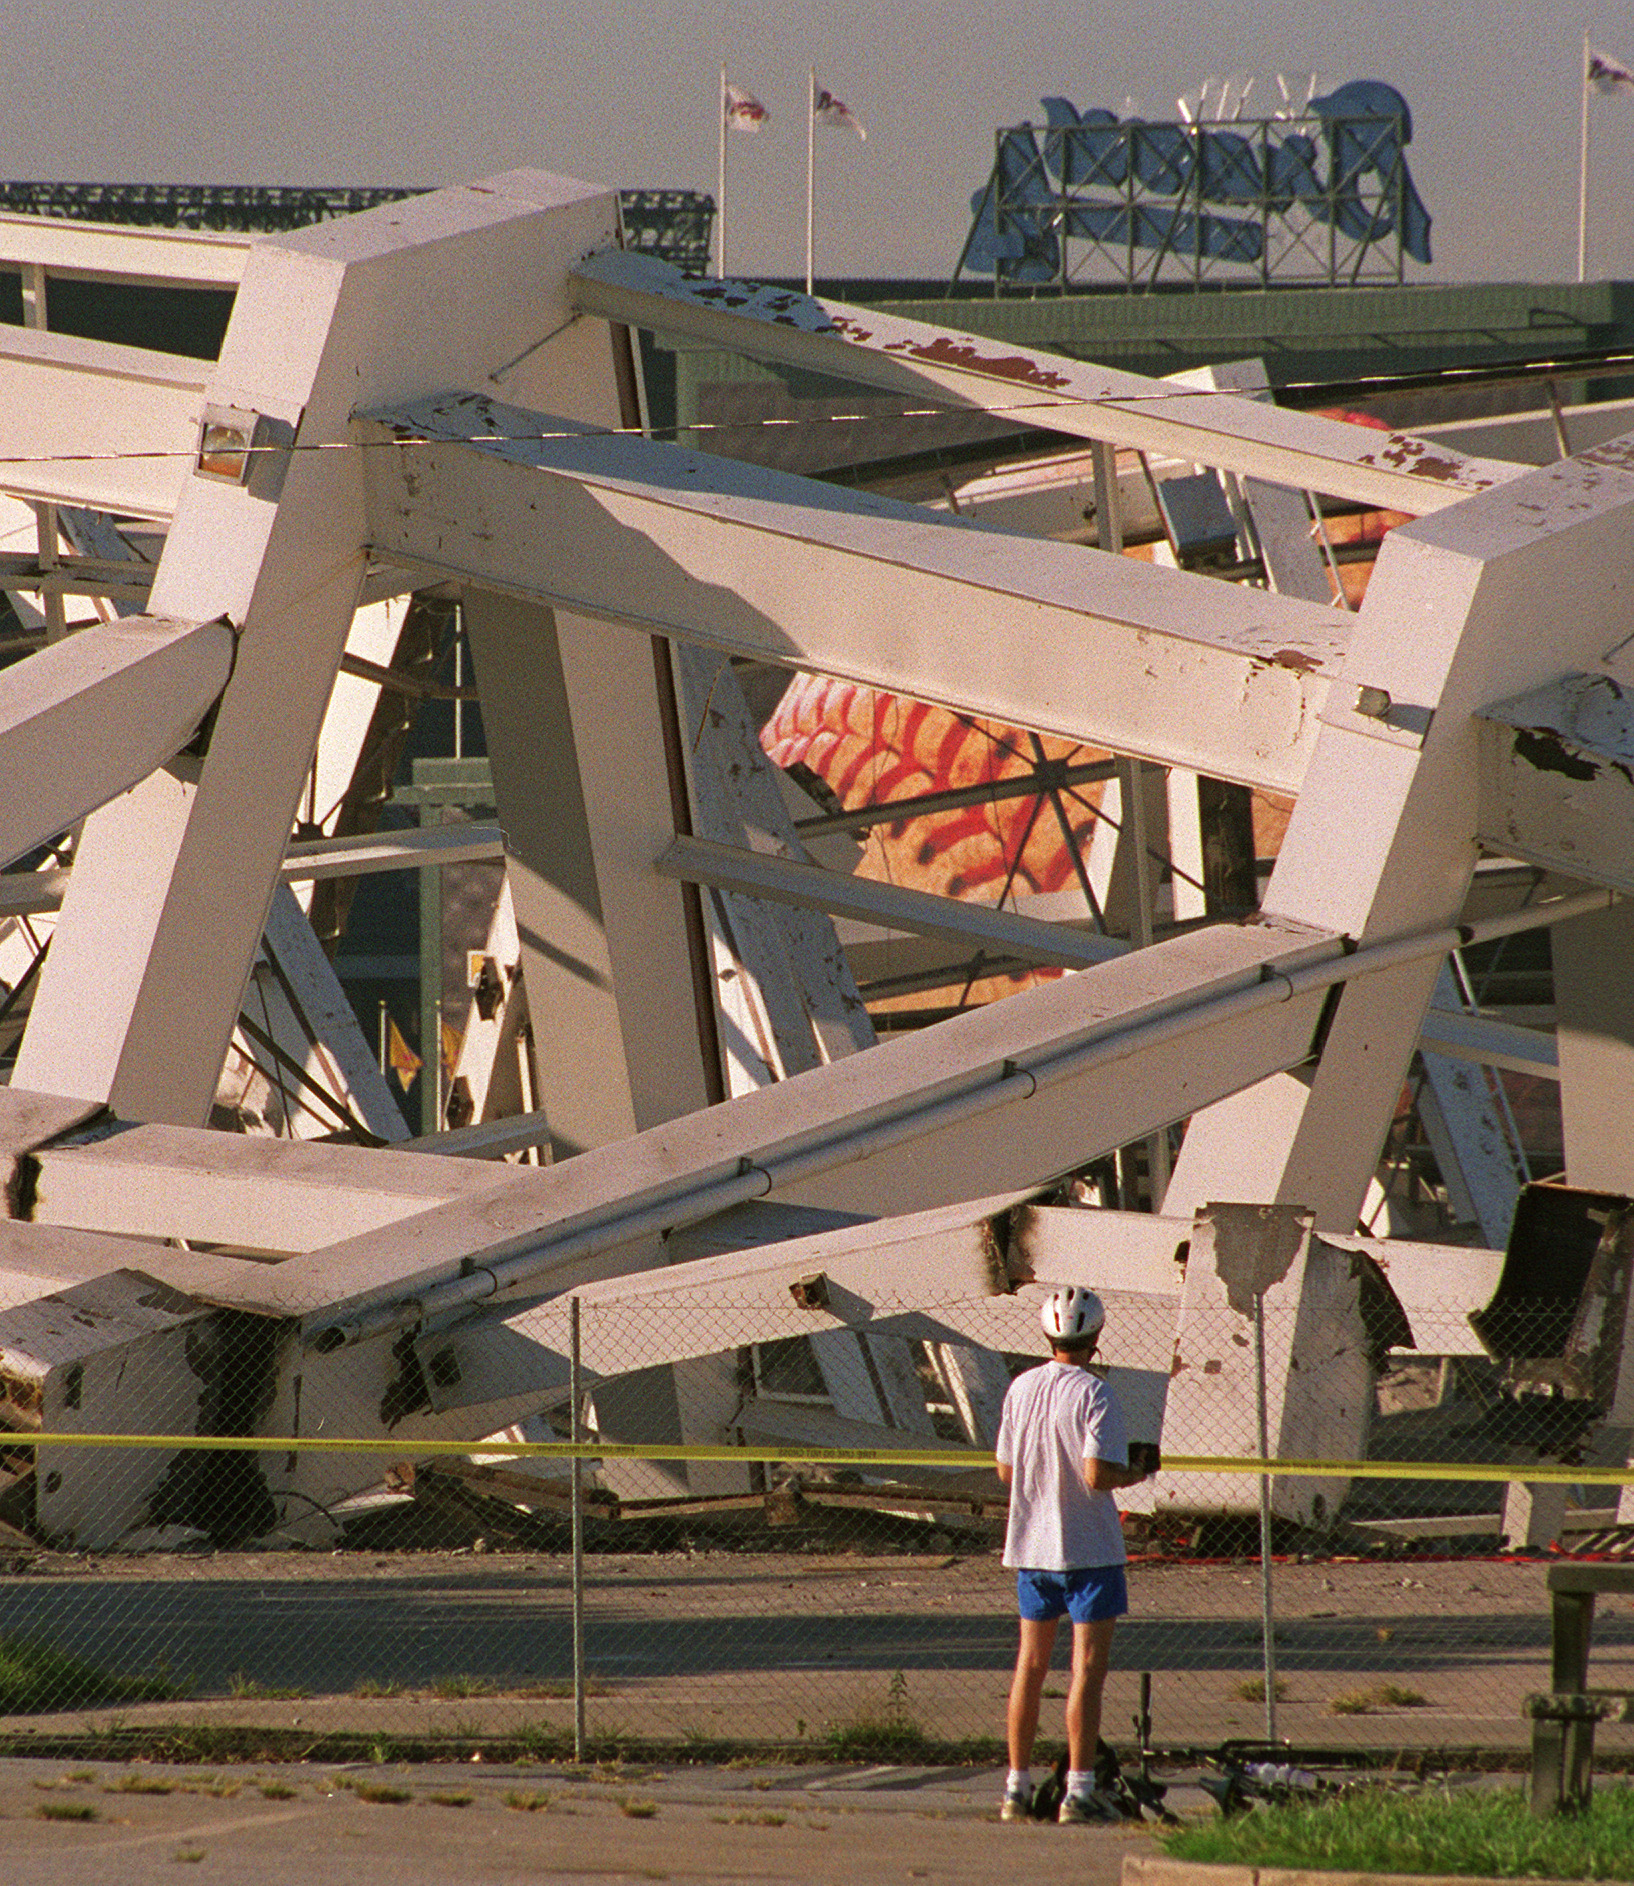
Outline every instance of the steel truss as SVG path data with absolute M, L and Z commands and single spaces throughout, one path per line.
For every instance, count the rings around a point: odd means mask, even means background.
M 0 490 L 49 511 L 40 564 L 55 566 L 62 510 L 146 519 L 164 534 L 143 613 L 62 633 L 0 673 L 5 855 L 49 858 L 50 952 L 28 931 L 32 1007 L 1 1113 L 0 1357 L 40 1395 L 11 1420 L 131 1428 L 130 1385 L 176 1380 L 187 1392 L 144 1418 L 190 1434 L 224 1405 L 261 1433 L 480 1438 L 561 1392 L 561 1293 L 594 1284 L 599 1305 L 661 1288 L 686 1300 L 670 1347 L 615 1337 L 592 1363 L 601 1381 L 663 1362 L 676 1370 L 679 1438 L 715 1441 L 741 1421 L 744 1389 L 710 1358 L 745 1338 L 720 1293 L 752 1285 L 768 1341 L 801 1329 L 868 1347 L 883 1382 L 902 1358 L 874 1316 L 944 1306 L 938 1341 L 970 1348 L 953 1299 L 993 1299 L 1024 1324 L 1047 1272 L 989 1261 L 1015 1206 L 1112 1152 L 1189 1122 L 1162 1212 L 1061 1211 L 1050 1269 L 1157 1299 L 1174 1333 L 1245 1313 L 1214 1231 L 1233 1202 L 1272 1209 L 1290 1344 L 1272 1357 L 1277 1405 L 1325 1422 L 1324 1457 L 1351 1458 L 1366 1436 L 1355 1229 L 1420 1041 L 1446 1057 L 1545 1067 L 1526 1031 L 1491 1032 L 1442 981 L 1447 955 L 1475 938 L 1550 924 L 1563 981 L 1556 1059 L 1573 1184 L 1634 1194 L 1633 1077 L 1629 918 L 1634 444 L 1619 439 L 1537 471 L 1275 408 L 1240 371 L 1153 381 L 748 283 L 697 281 L 620 245 L 614 192 L 527 170 L 244 245 L 69 227 L 32 232 L 25 266 L 238 283 L 222 358 L 201 365 L 28 328 L 0 331 Z M 312 835 L 313 807 L 343 799 L 405 631 L 358 605 L 429 583 L 460 593 L 485 717 L 508 898 L 478 973 L 492 1082 L 466 1080 L 466 1126 L 393 1148 L 207 1130 L 243 1018 L 276 1084 L 325 1059 L 329 1118 L 369 1123 L 380 1095 L 294 886 L 327 868 L 430 867 L 432 843 Z M 1086 870 L 1128 913 L 1091 930 L 824 875 L 754 734 L 731 658 L 809 669 L 1098 747 L 1116 757 L 1117 828 Z M 943 406 L 1005 410 L 1096 447 L 1103 548 L 1044 541 L 656 442 L 644 435 L 631 327 L 689 337 Z M 832 912 L 949 943 L 1083 966 L 1026 993 L 878 1045 Z M 1258 914 L 1240 922 L 1206 911 L 1154 941 L 1152 852 L 1197 834 L 1199 777 L 1286 792 L 1296 803 Z M 1116 446 L 1220 469 L 1270 589 L 1114 556 Z M 38 1526 L 104 1544 L 137 1523 L 169 1465 L 160 1447 L 95 1470 L 66 1457 L 39 1484 Z M 1327 605 L 1308 492 L 1405 512 L 1354 615 Z M 369 1482 L 368 1461 L 289 1447 L 255 1468 L 285 1533 L 321 1536 L 325 1507 Z M 1201 1385 L 1133 1354 L 1170 1442 L 1199 1435 Z M 1490 1251 L 1431 1253 L 1443 1293 L 1482 1302 L 1498 1260 Z M 1345 1395 L 1314 1414 L 1292 1391 L 1324 1342 L 1345 1345 Z M 1608 1412 L 1628 1423 L 1634 1390 L 1621 1324 L 1600 1340 Z M 1227 1347 L 1218 1391 L 1246 1423 L 1252 1386 Z M 1233 1498 L 1206 1480 L 1158 1484 L 1160 1505 Z M 118 537 L 79 520 L 100 578 Z M 1482 850 L 1536 867 L 1483 883 Z M 1182 1285 L 1173 1262 L 1177 1223 L 1198 1231 Z M 1291 1490 L 1289 1516 L 1318 1517 L 1312 1490 Z

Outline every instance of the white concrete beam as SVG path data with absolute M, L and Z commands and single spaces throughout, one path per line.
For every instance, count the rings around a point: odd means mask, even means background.
M 0 259 L 9 264 L 31 264 L 45 268 L 50 276 L 171 287 L 233 287 L 241 280 L 252 238 L 241 234 L 104 224 L 9 213 L 0 215 Z
M 456 394 L 372 413 L 360 437 L 400 444 L 366 452 L 372 545 L 381 555 L 590 616 L 897 691 L 910 682 L 914 697 L 1274 790 L 1297 791 L 1327 683 L 1342 659 L 1350 619 L 1327 608 L 1074 547 L 1005 536 L 909 506 L 634 438 L 597 436 L 558 419 Z M 526 531 L 497 533 L 483 520 L 505 513 L 528 517 Z
M 1607 674 L 1577 673 L 1484 709 L 1479 724 L 1481 783 L 1480 838 L 1490 849 L 1625 891 L 1634 891 L 1634 699 L 1627 682 Z
M 588 248 L 612 240 L 618 217 L 614 193 L 533 172 L 517 172 L 253 244 L 222 352 L 209 378 L 210 403 L 258 416 L 295 439 L 286 463 L 267 461 L 242 485 L 200 473 L 187 476 L 151 594 L 153 611 L 198 621 L 224 612 L 240 625 L 238 656 L 194 794 L 145 789 L 89 819 L 16 1066 L 25 1084 L 108 1100 L 127 1117 L 198 1123 L 206 1119 L 366 571 L 363 471 L 357 452 L 310 449 L 350 441 L 352 411 L 433 383 L 548 385 L 570 402 L 608 354 L 606 331 L 571 323 L 565 308 L 565 269 Z
M 1402 433 L 1381 434 L 1235 397 L 1208 393 L 1178 394 L 1173 384 L 1071 360 L 1046 352 L 746 282 L 690 280 L 656 258 L 609 250 L 578 265 L 570 292 L 583 312 L 912 397 L 992 411 L 1017 422 L 1174 457 L 1373 505 L 1425 515 L 1515 477 L 1523 468 L 1497 461 L 1473 459 Z
M 0 409 L 6 413 L 5 449 L 0 458 L 0 490 L 21 497 L 157 519 L 169 518 L 193 465 L 199 442 L 199 421 L 208 366 L 200 361 L 27 328 L 0 327 Z
M 168 762 L 191 738 L 227 683 L 233 665 L 235 637 L 227 622 L 188 623 L 131 617 L 86 630 L 37 652 L 0 673 L 0 776 L 13 784 L 0 798 L 0 865 L 64 831 Z
M 403 1155 L 386 1158 L 363 1148 L 146 1125 L 77 1143 L 44 1146 L 29 1133 L 31 1218 L 37 1223 L 88 1232 L 228 1246 L 279 1257 L 312 1250 L 415 1216 L 431 1206 L 491 1191 L 511 1173 L 462 1161 Z M 44 1118 L 59 1133 L 79 1123 L 66 1103 Z M 0 1133 L 9 1136 L 12 1122 L 0 1110 Z
M 534 1173 L 515 1170 L 489 1193 L 267 1270 L 257 1300 L 332 1319 L 334 1305 L 389 1300 L 465 1267 L 481 1294 L 480 1271 L 501 1252 L 529 1251 L 530 1288 L 546 1288 L 624 1267 L 617 1250 L 651 1231 L 708 1216 L 743 1197 L 766 1195 L 876 1216 L 1035 1186 L 1196 1109 L 1204 1096 L 1233 1090 L 1260 1070 L 1296 1064 L 1307 1056 L 1323 993 L 1293 989 L 1272 967 L 1342 961 L 1339 940 L 1260 923 L 1220 928 L 1170 940 L 1000 1003 Z
M 1634 580 L 1634 441 L 1623 440 L 1537 470 L 1437 517 L 1417 519 L 1392 532 L 1383 546 L 1312 761 L 1263 902 L 1266 912 L 1331 928 L 1363 941 L 1451 922 L 1468 896 L 1483 819 L 1477 729 L 1494 702 L 1530 695 L 1569 673 L 1604 672 L 1619 690 L 1634 684 L 1625 601 Z M 1278 1077 L 1190 1122 L 1168 1207 L 1183 1212 L 1223 1196 L 1311 1206 L 1321 1231 L 1353 1230 L 1400 1093 L 1440 966 L 1426 959 L 1350 983 L 1336 1004 L 1317 1071 L 1306 1081 Z M 1615 862 L 1615 833 L 1597 848 L 1585 847 L 1575 874 L 1590 879 Z

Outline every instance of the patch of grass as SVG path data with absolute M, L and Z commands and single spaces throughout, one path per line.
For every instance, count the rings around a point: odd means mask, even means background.
M 259 1783 L 259 1791 L 264 1799 L 273 1800 L 288 1800 L 296 1797 L 297 1790 L 286 1783 L 277 1780 Z
M 654 1818 L 659 1813 L 656 1802 L 630 1799 L 621 1799 L 618 1804 L 621 1813 L 630 1818 L 647 1819 Z
M 206 1856 L 206 1851 L 201 1848 L 182 1848 L 177 1851 L 173 1857 L 175 1861 L 181 1863 L 194 1864 L 202 1862 Z
M 502 1805 L 515 1811 L 531 1813 L 550 1810 L 553 1798 L 547 1793 L 539 1791 L 528 1792 L 519 1790 L 510 1790 L 501 1797 Z
M 1634 1789 L 1599 1790 L 1585 1815 L 1533 1818 L 1520 1789 L 1469 1788 L 1455 1793 L 1407 1795 L 1367 1788 L 1317 1803 L 1264 1807 L 1253 1813 L 1191 1826 L 1158 1836 L 1171 1856 L 1189 1860 L 1255 1866 L 1562 1879 L 1626 1879 L 1634 1869 Z
M 833 1725 L 826 1734 L 825 1743 L 835 1760 L 892 1759 L 906 1756 L 919 1750 L 924 1738 L 919 1725 L 911 1721 L 901 1721 L 888 1717 L 858 1717 L 849 1722 Z
M 47 1820 L 71 1822 L 84 1822 L 97 1820 L 98 1816 L 96 1808 L 88 1803 L 49 1801 L 38 1804 L 34 1811 L 36 1817 Z
M 433 1680 L 431 1687 L 432 1694 L 440 1700 L 449 1700 L 486 1696 L 493 1693 L 494 1685 L 490 1680 L 469 1674 L 453 1674 Z
M 908 1705 L 908 1686 L 904 1671 L 895 1672 L 888 1683 L 884 1711 L 877 1715 L 860 1715 L 847 1722 L 832 1725 L 824 1739 L 835 1759 L 885 1759 L 898 1758 L 922 1749 L 926 1741 L 924 1728 L 910 1713 Z
M 182 1687 L 161 1678 L 119 1676 L 35 1640 L 9 1633 L 0 1633 L 0 1714 L 40 1713 L 53 1710 L 77 1709 L 123 1702 L 170 1700 L 183 1693 Z
M 408 1789 L 381 1783 L 360 1782 L 353 1784 L 353 1791 L 359 1800 L 373 1804 L 405 1804 L 413 1799 L 412 1792 Z
M 121 1776 L 117 1782 L 103 1783 L 103 1792 L 118 1794 L 167 1795 L 178 1791 L 191 1792 L 192 1787 L 172 1779 L 150 1775 L 145 1775 L 132 1771 Z
M 1375 1687 L 1374 1693 L 1381 1707 L 1412 1708 L 1429 1706 L 1430 1699 L 1419 1691 L 1389 1683 L 1381 1683 Z
M 251 1677 L 242 1670 L 233 1673 L 229 1679 L 229 1692 L 236 1699 L 257 1699 L 280 1700 L 303 1699 L 311 1693 L 301 1687 L 270 1685 Z
M 1365 1715 L 1380 1709 L 1426 1707 L 1430 1699 L 1418 1691 L 1382 1681 L 1366 1689 L 1345 1692 L 1333 1697 L 1329 1703 L 1330 1712 L 1337 1715 Z
M 715 1816 L 711 1818 L 719 1824 L 733 1825 L 784 1826 L 787 1821 L 787 1815 L 771 1812 L 750 1813 L 741 1812 L 729 1815 Z
M 406 1685 L 400 1682 L 366 1678 L 359 1681 L 352 1689 L 351 1694 L 356 1699 L 377 1699 L 398 1697 L 406 1693 Z
M 434 1792 L 423 1797 L 430 1803 L 449 1808 L 464 1808 L 471 1804 L 474 1798 L 470 1793 L 445 1792 Z
M 1266 1697 L 1265 1679 L 1262 1675 L 1242 1680 L 1235 1685 L 1231 1693 L 1240 1700 L 1251 1702 L 1264 1702 Z M 1275 1696 L 1277 1701 L 1289 1700 L 1287 1686 L 1279 1676 L 1275 1684 Z

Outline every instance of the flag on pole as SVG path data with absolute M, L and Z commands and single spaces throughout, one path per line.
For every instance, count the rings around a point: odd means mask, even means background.
M 1620 90 L 1634 90 L 1634 69 L 1614 58 L 1588 47 L 1585 81 L 1603 95 L 1613 94 Z
M 724 85 L 724 119 L 727 126 L 735 130 L 756 133 L 762 124 L 769 121 L 769 113 L 762 103 L 748 91 L 729 82 Z
M 407 1092 L 423 1065 L 422 1059 L 409 1045 L 399 1029 L 395 1019 L 388 1019 L 387 1050 L 387 1063 L 403 1091 Z
M 846 105 L 825 88 L 817 88 L 814 83 L 811 109 L 814 122 L 825 126 L 853 129 L 861 141 L 866 141 L 867 132 Z

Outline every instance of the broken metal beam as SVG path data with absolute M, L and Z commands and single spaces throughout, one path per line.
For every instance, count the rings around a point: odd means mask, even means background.
M 1626 892 L 1634 892 L 1634 700 L 1621 684 L 1604 674 L 1569 674 L 1529 693 L 1486 708 L 1478 720 L 1480 780 L 1480 838 L 1491 850 Z
M 1119 939 L 1088 934 L 1012 912 L 859 877 L 846 876 L 781 856 L 685 837 L 676 839 L 654 865 L 661 875 L 951 941 L 963 947 L 976 946 L 1022 962 L 1081 968 L 1124 954 L 1130 945 Z
M 1027 425 L 1177 458 L 1378 507 L 1425 515 L 1520 475 L 1527 467 L 1471 458 L 1403 433 L 1384 434 L 1218 392 L 1179 392 L 1172 382 L 1129 374 L 1038 350 L 753 283 L 685 278 L 671 265 L 629 252 L 611 251 L 584 260 L 570 278 L 570 296 L 579 310 L 638 328 L 683 336 L 756 358 L 947 405 L 978 408 Z
M 235 635 L 225 620 L 185 623 L 141 617 L 87 629 L 12 666 L 0 678 L 0 776 L 18 784 L 0 803 L 0 864 L 6 864 L 69 828 L 170 761 L 191 738 L 226 684 L 234 661 Z
M 395 831 L 388 834 L 337 837 L 291 843 L 281 873 L 286 883 L 368 875 L 389 871 L 474 862 L 503 862 L 504 836 L 497 825 L 464 823 Z
M 5 451 L 0 460 L 0 489 L 20 497 L 156 519 L 169 518 L 197 454 L 206 365 L 200 361 L 27 328 L 0 326 L 0 407 L 7 415 Z
M 386 835 L 355 835 L 291 843 L 281 872 L 283 883 L 296 883 L 474 862 L 503 862 L 504 836 L 497 825 L 456 824 L 406 829 Z M 0 918 L 48 913 L 59 908 L 72 876 L 68 868 L 0 875 Z
M 915 697 L 1246 784 L 1297 792 L 1329 687 L 1347 646 L 1349 617 L 1320 606 L 1071 546 L 1009 536 L 915 507 L 501 405 L 475 394 L 451 393 L 366 415 L 358 434 L 385 447 L 367 452 L 371 546 L 377 555 L 591 617 L 895 691 L 911 674 Z M 495 533 L 481 520 L 510 512 L 527 516 L 526 531 Z

